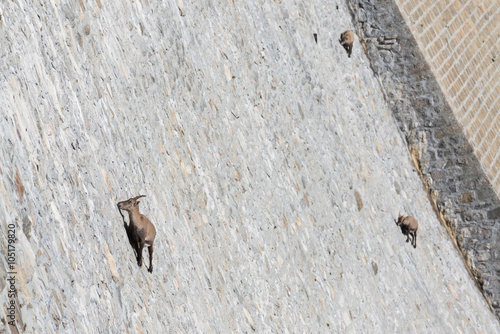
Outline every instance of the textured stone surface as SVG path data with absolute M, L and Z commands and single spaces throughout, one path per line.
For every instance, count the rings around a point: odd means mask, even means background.
M 341 32 L 353 27 L 344 1 L 239 1 L 116 1 L 0 2 L 0 70 L 0 198 L 0 262 L 6 267 L 6 226 L 14 222 L 18 234 L 19 304 L 17 327 L 28 332 L 253 332 L 500 332 L 499 323 L 465 269 L 462 260 L 434 214 L 420 180 L 408 158 L 407 149 L 358 40 L 349 60 L 338 41 Z M 115 203 L 145 193 L 140 210 L 154 222 L 157 230 L 153 275 L 137 265 Z M 413 250 L 393 222 L 399 211 L 420 220 L 419 247 Z M 5 286 L 0 300 L 8 302 Z
M 415 164 L 421 172 L 425 183 L 435 198 L 437 210 L 443 215 L 478 282 L 482 286 L 485 297 L 494 305 L 496 313 L 500 318 L 500 256 L 500 225 L 497 213 L 500 208 L 500 201 L 495 192 L 469 142 L 470 134 L 466 135 L 448 102 L 406 22 L 398 9 L 398 4 L 403 1 L 386 1 L 375 4 L 368 0 L 353 0 L 349 2 L 352 14 L 357 25 L 373 68 L 382 83 L 389 106 L 407 140 Z M 423 50 L 436 47 L 424 38 L 420 43 L 428 43 L 429 47 Z M 497 71 L 489 65 L 484 71 Z M 424 10 L 430 7 L 412 5 Z M 497 151 L 492 140 L 492 152 Z M 477 110 L 478 116 L 485 110 Z M 454 90 L 445 85 L 446 89 Z

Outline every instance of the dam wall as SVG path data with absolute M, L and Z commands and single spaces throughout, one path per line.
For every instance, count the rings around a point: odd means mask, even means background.
M 387 102 L 409 147 L 412 159 L 421 176 L 437 214 L 460 249 L 464 259 L 496 314 L 500 317 L 500 209 L 498 168 L 500 168 L 499 133 L 500 117 L 499 109 L 500 69 L 496 60 L 499 49 L 500 6 L 494 1 L 485 1 L 479 4 L 475 1 L 375 1 L 356 0 L 348 2 L 361 42 L 374 71 L 381 82 Z
M 149 1 L 145 0 L 39 1 L 0 1 L 0 311 L 1 331 L 35 333 L 355 333 L 409 332 L 500 333 L 500 323 L 468 272 L 445 227 L 439 221 L 408 150 L 407 143 L 357 35 L 351 58 L 337 41 L 342 31 L 355 28 L 346 1 Z M 143 194 L 139 209 L 156 225 L 157 235 L 154 243 L 153 274 L 138 266 L 116 202 Z M 419 222 L 417 248 L 412 248 L 395 223 L 398 213 L 414 216 Z

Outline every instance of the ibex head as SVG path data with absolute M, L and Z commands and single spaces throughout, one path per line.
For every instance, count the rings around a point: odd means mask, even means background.
M 402 216 L 399 212 L 398 217 L 398 218 L 399 219 L 395 220 L 397 226 L 400 226 L 403 221 L 404 216 Z
M 132 210 L 139 205 L 140 201 L 138 199 L 142 197 L 147 197 L 144 195 L 139 195 L 139 196 L 132 198 L 129 199 L 125 201 L 122 201 L 117 204 L 119 209 L 121 210 L 130 211 Z

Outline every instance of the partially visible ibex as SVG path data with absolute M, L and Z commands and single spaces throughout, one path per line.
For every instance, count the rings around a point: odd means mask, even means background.
M 403 234 L 407 236 L 407 238 L 406 242 L 410 241 L 410 235 L 412 238 L 411 243 L 416 249 L 417 235 L 418 225 L 418 221 L 414 218 L 410 216 L 403 217 L 400 213 L 396 222 L 396 225 L 400 227 Z
M 352 31 L 351 30 L 347 30 L 341 34 L 339 42 L 344 47 L 348 54 L 349 59 L 350 58 L 354 41 L 354 35 Z
M 130 222 L 129 227 L 131 242 L 137 253 L 138 266 L 142 266 L 142 253 L 144 246 L 147 246 L 149 251 L 150 265 L 148 270 L 151 274 L 153 270 L 152 260 L 153 256 L 153 245 L 156 234 L 156 229 L 149 219 L 139 212 L 139 203 L 138 199 L 146 195 L 142 195 L 117 203 L 119 210 L 124 210 L 128 212 Z

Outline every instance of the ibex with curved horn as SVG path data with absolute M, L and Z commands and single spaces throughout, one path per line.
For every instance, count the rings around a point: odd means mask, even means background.
M 150 220 L 139 212 L 139 205 L 140 201 L 138 199 L 142 197 L 146 197 L 144 194 L 136 197 L 128 199 L 129 200 L 119 202 L 117 205 L 120 210 L 124 210 L 128 212 L 130 221 L 129 228 L 131 241 L 137 253 L 138 266 L 142 266 L 142 253 L 144 246 L 147 246 L 149 251 L 150 265 L 148 271 L 152 273 L 153 269 L 152 261 L 153 255 L 153 245 L 156 234 L 155 226 L 152 224 Z
M 406 242 L 410 241 L 410 235 L 412 238 L 411 243 L 416 249 L 417 235 L 418 225 L 418 221 L 414 218 L 410 216 L 403 217 L 400 213 L 396 222 L 396 226 L 400 226 L 402 233 L 407 236 L 407 238 Z

